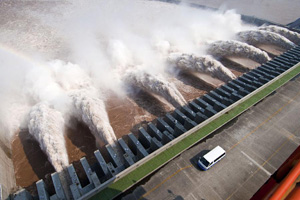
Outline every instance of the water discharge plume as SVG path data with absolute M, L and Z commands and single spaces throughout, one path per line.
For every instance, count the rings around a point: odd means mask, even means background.
M 96 139 L 110 145 L 115 146 L 117 139 L 113 130 L 109 122 L 109 119 L 106 110 L 105 105 L 103 100 L 99 98 L 96 94 L 96 89 L 92 90 L 87 89 L 83 89 L 73 90 L 69 94 L 73 101 L 74 105 L 82 120 L 89 128 Z
M 246 57 L 255 61 L 262 64 L 270 60 L 271 59 L 266 52 L 263 51 L 258 48 L 255 47 L 246 43 L 241 42 L 233 40 L 229 40 L 225 41 L 217 41 L 210 44 L 209 45 L 207 51 L 210 54 L 216 57 L 237 56 Z
M 100 91 L 95 88 L 92 80 L 80 66 L 70 63 L 71 62 L 66 63 L 60 60 L 56 60 L 51 63 L 55 73 L 58 82 L 67 92 L 72 101 L 76 116 L 87 125 L 96 139 L 103 142 L 107 144 L 115 145 L 116 137 L 112 128 L 110 124 L 105 105 L 104 100 L 101 98 Z
M 47 155 L 48 159 L 57 172 L 61 171 L 68 166 L 68 157 L 64 137 L 64 120 L 61 113 L 49 107 L 48 103 L 40 103 L 32 107 L 29 115 L 30 119 L 28 126 L 29 132 L 39 143 L 41 150 Z
M 27 126 L 26 117 L 27 116 L 29 112 L 31 107 L 27 104 L 24 102 L 15 102 L 10 104 L 6 104 L 6 109 L 2 109 L 0 108 L 0 136 L 0 140 L 3 139 L 7 139 L 5 140 L 10 141 L 13 136 L 17 133 L 20 128 L 23 128 Z
M 210 56 L 197 56 L 193 54 L 192 54 L 173 53 L 169 55 L 168 60 L 169 63 L 172 64 L 181 69 L 186 70 L 196 71 L 197 72 L 210 74 L 210 75 L 226 82 L 235 79 L 236 77 L 232 72 L 218 61 L 212 57 Z
M 130 85 L 138 86 L 140 88 L 151 93 L 153 93 L 161 96 L 167 100 L 169 102 L 175 107 L 177 107 L 182 106 L 186 104 L 186 102 L 184 98 L 175 86 L 171 83 L 170 83 L 160 74 L 153 75 L 145 71 L 136 69 L 129 69 L 127 71 L 123 77 L 124 82 Z
M 259 30 L 263 30 L 277 33 L 285 37 L 296 44 L 300 44 L 300 34 L 296 32 L 292 31 L 289 30 L 289 29 L 282 27 L 274 25 L 271 25 L 267 26 L 263 26 L 259 28 Z
M 270 44 L 275 45 L 281 47 L 285 49 L 289 49 L 295 46 L 295 44 L 283 36 L 279 35 L 279 34 L 268 31 L 260 30 L 251 30 L 247 31 L 244 31 L 237 33 L 237 37 L 241 40 L 247 43 L 252 45 L 261 44 Z

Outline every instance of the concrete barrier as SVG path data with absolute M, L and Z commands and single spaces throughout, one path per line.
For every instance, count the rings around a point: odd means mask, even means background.
M 267 87 L 287 74 L 295 68 L 299 66 L 299 62 L 298 65 L 294 65 L 294 66 L 288 69 L 288 70 L 269 81 L 254 91 L 248 94 L 244 97 L 240 99 L 236 102 L 219 112 L 215 114 L 208 119 L 196 126 L 190 129 L 190 130 L 176 138 L 160 148 L 155 151 L 149 155 L 123 171 L 116 176 L 114 180 L 109 180 L 104 184 L 108 184 L 105 186 L 107 186 L 113 182 L 115 182 L 128 174 L 133 171 L 137 168 L 150 160 L 167 149 L 181 141 L 183 139 L 187 137 L 198 130 L 203 127 L 232 109 L 238 105 L 244 102 L 259 92 L 263 90 Z M 96 188 L 92 191 L 81 198 L 82 199 L 86 199 L 101 191 L 104 187 L 103 188 L 103 184 L 101 188 Z M 186 116 L 184 117 L 183 113 L 176 111 L 175 111 L 181 120 L 185 118 Z M 231 94 L 233 94 L 237 93 L 236 90 L 224 87 L 227 89 L 227 92 L 231 92 Z M 208 108 L 211 107 L 208 103 L 202 102 L 204 106 L 205 104 Z M 261 73 L 262 76 L 265 73 Z M 241 89 L 238 86 L 237 89 Z M 181 153 L 183 152 L 179 152 L 177 155 Z M 173 157 L 169 159 L 171 160 Z M 270 76 L 267 77 L 270 78 Z
M 282 67 L 288 58 L 280 59 L 265 68 L 255 69 L 239 78 L 224 85 L 212 92 L 200 98 L 196 99 L 188 105 L 175 110 L 172 114 L 168 113 L 165 117 L 156 119 L 156 125 L 152 123 L 148 124 L 147 130 L 140 128 L 138 138 L 130 132 L 128 136 L 127 144 L 122 138 L 118 139 L 118 144 L 123 154 L 116 152 L 116 149 L 107 144 L 106 148 L 110 162 L 106 162 L 98 149 L 94 154 L 97 160 L 97 168 L 92 168 L 84 157 L 80 161 L 87 176 L 89 184 L 84 187 L 81 186 L 79 179 L 72 164 L 68 166 L 67 171 L 71 181 L 69 188 L 74 199 L 86 199 L 99 192 L 108 186 L 112 183 L 117 181 L 133 171 L 153 158 L 210 123 L 258 93 L 297 67 L 297 66 Z M 66 197 L 61 182 L 57 173 L 53 173 L 52 177 L 56 194 L 49 196 L 47 190 L 43 181 L 41 180 L 36 183 L 40 199 L 65 199 Z M 16 193 L 13 197 L 15 199 L 30 199 L 32 198 L 25 189 Z M 277 67 L 286 70 L 284 73 L 272 73 L 275 75 L 270 75 L 270 71 L 276 71 Z M 290 52 L 289 57 L 299 51 L 298 49 Z M 177 155 L 183 152 L 181 150 Z M 0 192 L 3 190 L 1 186 Z

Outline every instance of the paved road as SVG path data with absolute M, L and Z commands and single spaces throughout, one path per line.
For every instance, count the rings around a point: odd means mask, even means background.
M 173 199 L 197 200 L 202 199 L 210 200 L 239 199 L 249 199 L 265 182 L 288 157 L 297 147 L 300 143 L 300 77 L 295 80 L 290 82 L 281 88 L 274 94 L 268 97 L 214 134 L 208 139 L 200 143 L 188 150 L 159 170 L 143 185 L 138 186 L 132 193 L 127 195 L 122 199 L 162 199 L 166 200 Z M 211 149 L 218 145 L 222 146 L 227 152 L 227 156 L 208 171 L 200 171 L 196 165 L 197 158 L 201 152 Z

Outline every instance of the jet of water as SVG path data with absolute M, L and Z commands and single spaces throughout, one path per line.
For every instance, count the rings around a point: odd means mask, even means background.
M 110 124 L 105 105 L 104 101 L 101 94 L 100 90 L 95 88 L 92 80 L 82 68 L 78 65 L 70 63 L 66 63 L 57 59 L 55 62 L 52 62 L 52 68 L 56 69 L 54 70 L 57 81 L 67 93 L 71 100 L 75 113 L 79 120 L 84 122 L 88 126 L 92 133 L 99 142 L 101 141 L 107 144 L 115 145 L 116 137 L 112 128 Z
M 32 108 L 29 115 L 30 119 L 28 126 L 29 132 L 39 143 L 41 150 L 47 155 L 48 159 L 55 169 L 58 172 L 63 170 L 68 164 L 68 157 L 64 137 L 64 121 L 63 117 L 61 113 L 53 109 L 46 103 L 39 103 Z
M 123 78 L 124 82 L 130 85 L 134 85 L 146 91 L 159 95 L 163 97 L 175 107 L 177 107 L 185 105 L 186 103 L 185 99 L 177 89 L 174 84 L 170 83 L 160 74 L 153 75 L 142 70 L 134 69 L 130 69 L 128 70 L 127 70 Z
M 216 57 L 220 57 L 233 56 L 233 55 L 242 57 L 246 57 L 255 61 L 262 64 L 270 60 L 271 59 L 266 52 L 263 51 L 251 45 L 249 45 L 245 43 L 233 40 L 229 40 L 225 41 L 218 41 L 211 43 L 208 47 L 207 52 L 212 55 Z
M 259 30 L 263 30 L 277 33 L 285 37 L 296 44 L 300 44 L 300 34 L 296 32 L 292 31 L 289 30 L 289 29 L 282 27 L 274 25 L 271 25 L 267 26 L 263 26 L 259 28 Z
M 81 119 L 89 128 L 97 140 L 105 142 L 105 144 L 109 144 L 114 146 L 117 139 L 111 126 L 109 120 L 106 110 L 104 102 L 97 94 L 96 89 L 88 89 L 84 88 L 71 91 L 69 94 L 73 101 L 74 106 L 76 110 L 79 114 Z
M 252 45 L 259 44 L 272 44 L 281 47 L 285 49 L 289 49 L 295 46 L 296 45 L 285 37 L 273 32 L 261 30 L 250 30 L 248 31 L 244 31 L 237 33 L 237 36 L 240 40 Z
M 197 56 L 193 54 L 171 53 L 168 58 L 168 62 L 180 69 L 187 70 L 195 71 L 197 72 L 210 74 L 210 75 L 226 82 L 232 80 L 236 78 L 234 74 L 227 68 L 221 64 L 221 63 L 210 56 Z

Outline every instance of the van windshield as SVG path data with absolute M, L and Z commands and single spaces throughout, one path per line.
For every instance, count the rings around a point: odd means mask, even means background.
M 203 157 L 202 158 L 201 156 L 200 161 L 204 166 L 208 167 L 209 166 L 209 162 Z

